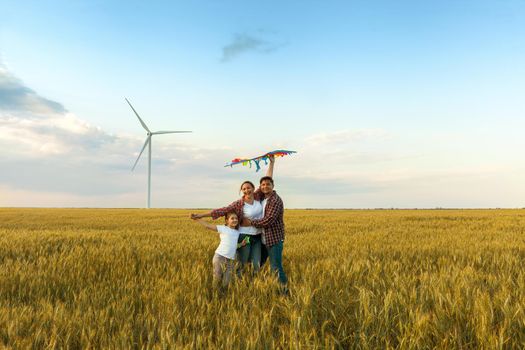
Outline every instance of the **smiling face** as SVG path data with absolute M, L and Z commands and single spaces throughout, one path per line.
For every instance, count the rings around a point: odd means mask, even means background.
M 237 215 L 234 213 L 228 213 L 226 216 L 226 226 L 227 226 L 234 229 L 237 228 L 239 221 Z
M 260 188 L 262 193 L 266 195 L 272 193 L 273 189 L 273 184 L 271 180 L 263 180 L 260 184 Z
M 241 189 L 240 189 L 242 193 L 245 198 L 249 198 L 252 197 L 255 189 L 253 184 L 251 182 L 247 181 L 241 185 Z

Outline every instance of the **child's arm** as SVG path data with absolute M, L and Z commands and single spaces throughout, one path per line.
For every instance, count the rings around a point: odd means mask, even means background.
M 201 219 L 194 218 L 194 214 L 190 214 L 190 218 L 195 221 L 197 222 L 206 228 L 213 231 L 217 232 L 217 226 L 215 225 L 210 224 L 207 222 Z

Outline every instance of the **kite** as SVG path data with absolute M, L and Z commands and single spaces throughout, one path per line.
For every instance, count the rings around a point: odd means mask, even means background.
M 248 159 L 237 158 L 233 159 L 230 163 L 226 164 L 225 167 L 233 167 L 233 165 L 241 164 L 244 166 L 249 165 L 251 169 L 252 162 L 254 162 L 256 166 L 256 172 L 260 171 L 260 161 L 263 160 L 267 166 L 268 162 L 269 156 L 281 157 L 295 153 L 297 153 L 296 151 L 282 150 L 274 150 L 276 151 L 269 152 L 263 155 L 254 158 Z

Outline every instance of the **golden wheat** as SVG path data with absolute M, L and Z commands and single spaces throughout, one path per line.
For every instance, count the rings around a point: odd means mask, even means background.
M 188 220 L 189 210 L 15 209 L 0 209 L 0 345 L 9 348 L 61 349 L 110 348 L 165 349 L 178 348 L 357 348 L 361 349 L 392 348 L 414 349 L 429 348 L 525 348 L 525 210 L 428 210 L 340 211 L 290 210 L 285 213 L 287 232 L 284 251 L 284 266 L 289 278 L 291 295 L 285 298 L 277 293 L 277 283 L 266 269 L 256 278 L 245 277 L 234 281 L 225 296 L 212 289 L 211 259 L 219 237 Z

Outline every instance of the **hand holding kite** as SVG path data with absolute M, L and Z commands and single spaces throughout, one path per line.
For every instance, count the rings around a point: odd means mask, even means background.
M 271 156 L 276 157 L 283 157 L 297 152 L 296 151 L 282 150 L 274 150 L 276 151 L 269 152 L 263 155 L 254 158 L 248 159 L 237 158 L 233 159 L 230 163 L 226 164 L 225 167 L 233 167 L 233 165 L 241 164 L 244 166 L 249 165 L 251 169 L 252 162 L 254 162 L 256 166 L 256 172 L 260 171 L 260 160 L 264 160 L 266 166 Z

